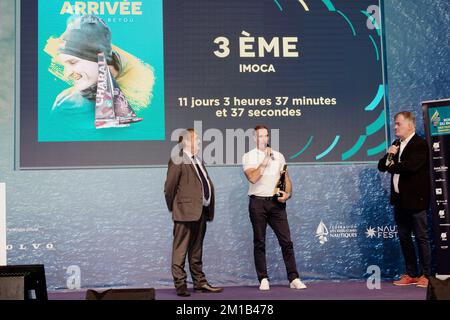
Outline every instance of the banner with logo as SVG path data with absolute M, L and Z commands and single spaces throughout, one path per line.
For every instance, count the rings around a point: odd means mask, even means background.
M 0 183 L 0 265 L 6 265 L 7 260 L 6 259 L 6 200 L 5 183 Z
M 449 208 L 450 192 L 449 182 L 450 150 L 450 98 L 445 100 L 427 101 L 422 103 L 427 140 L 430 148 L 431 180 L 432 192 L 432 201 L 431 205 L 433 216 L 433 229 L 436 243 L 437 263 L 437 273 L 443 275 L 450 275 L 450 212 Z
M 375 163 L 386 150 L 387 143 L 383 37 L 381 26 L 381 0 L 265 1 L 258 0 L 134 1 L 80 1 L 38 0 L 34 1 L 18 1 L 20 64 L 18 70 L 19 142 L 18 167 L 23 169 L 93 167 L 165 166 L 183 128 L 194 127 L 202 140 L 201 154 L 206 164 L 237 165 L 252 142 L 252 128 L 258 124 L 265 124 L 278 132 L 272 132 L 272 146 L 280 150 L 290 163 Z M 98 71 L 97 49 L 105 53 L 112 79 L 124 95 L 115 94 L 111 104 L 123 96 L 127 101 L 126 118 L 118 116 L 116 107 L 105 105 L 101 77 L 109 70 Z

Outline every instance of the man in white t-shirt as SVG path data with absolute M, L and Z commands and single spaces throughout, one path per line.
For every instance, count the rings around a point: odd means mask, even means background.
M 300 279 L 297 270 L 294 250 L 290 235 L 289 226 L 286 211 L 286 201 L 291 197 L 292 185 L 286 170 L 286 191 L 280 191 L 281 196 L 277 197 L 274 193 L 275 188 L 286 160 L 283 155 L 269 147 L 269 131 L 267 126 L 259 125 L 254 128 L 254 136 L 256 144 L 255 148 L 244 155 L 242 160 L 244 173 L 249 181 L 249 187 L 248 194 L 250 198 L 249 210 L 251 223 L 253 228 L 254 242 L 254 257 L 257 276 L 260 283 L 259 290 L 270 290 L 269 279 L 267 271 L 265 243 L 267 223 L 269 224 L 277 237 L 282 250 L 283 257 L 287 272 L 287 276 L 290 283 L 290 288 L 297 289 L 306 289 L 305 285 Z

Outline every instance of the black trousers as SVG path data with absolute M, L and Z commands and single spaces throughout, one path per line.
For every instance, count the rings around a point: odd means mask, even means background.
M 405 260 L 406 272 L 410 277 L 417 277 L 422 275 L 429 276 L 431 275 L 431 251 L 430 244 L 428 239 L 427 214 L 425 210 L 421 211 L 417 211 L 399 208 L 398 206 L 394 206 L 395 217 L 395 221 L 397 225 L 399 238 L 402 252 Z M 418 269 L 416 252 L 412 238 L 412 233 L 414 234 L 416 243 L 418 247 L 420 270 Z
M 199 287 L 207 282 L 205 275 L 202 270 L 202 259 L 203 243 L 206 231 L 206 212 L 207 208 L 204 208 L 200 220 L 191 222 L 184 222 L 174 221 L 173 237 L 172 262 L 171 269 L 175 287 L 178 288 L 187 284 L 186 283 L 187 275 L 184 268 L 185 266 L 186 254 L 188 257 L 189 267 L 193 282 L 194 287 Z
M 260 281 L 264 278 L 268 278 L 266 259 L 266 253 L 265 244 L 267 223 L 271 227 L 275 234 L 281 247 L 283 257 L 286 268 L 288 280 L 291 281 L 299 277 L 296 266 L 295 254 L 293 247 L 293 243 L 291 240 L 289 226 L 286 211 L 286 204 L 273 200 L 267 200 L 250 197 L 249 209 L 251 224 L 252 222 L 254 241 L 254 259 L 258 280 Z

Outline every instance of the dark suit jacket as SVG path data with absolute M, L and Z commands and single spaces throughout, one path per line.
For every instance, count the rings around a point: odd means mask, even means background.
M 184 152 L 180 152 L 180 154 L 175 160 L 169 159 L 167 175 L 164 188 L 165 198 L 168 210 L 172 212 L 172 217 L 174 221 L 181 221 L 185 222 L 192 221 L 198 221 L 201 217 L 203 206 L 202 183 L 190 159 Z M 214 215 L 214 204 L 215 200 L 214 189 L 212 182 L 207 172 L 206 173 L 211 189 L 209 209 L 207 215 L 207 220 L 212 222 Z M 205 170 L 204 163 L 202 163 Z
M 383 172 L 387 171 L 392 174 L 391 179 L 391 204 L 398 206 L 399 208 L 415 210 L 425 210 L 429 208 L 430 194 L 429 150 L 425 140 L 415 134 L 404 148 L 399 163 L 399 151 L 393 158 L 394 164 L 388 167 L 386 165 L 387 154 L 378 162 L 378 169 Z M 399 183 L 399 195 L 394 191 L 393 180 L 393 174 L 400 174 Z

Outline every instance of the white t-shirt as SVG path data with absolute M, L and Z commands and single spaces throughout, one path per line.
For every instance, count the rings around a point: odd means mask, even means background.
M 273 196 L 275 187 L 280 177 L 280 172 L 282 171 L 283 167 L 286 162 L 284 156 L 280 153 L 274 150 L 272 152 L 274 160 L 270 159 L 267 166 L 264 171 L 260 179 L 254 184 L 249 181 L 249 186 L 248 195 L 253 195 L 267 197 Z M 256 148 L 244 154 L 242 159 L 243 169 L 245 171 L 252 168 L 255 169 L 261 164 L 265 157 L 265 152 L 262 151 Z

